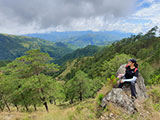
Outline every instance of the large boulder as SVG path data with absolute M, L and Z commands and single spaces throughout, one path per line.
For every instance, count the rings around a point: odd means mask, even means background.
M 103 99 L 101 105 L 103 107 L 105 107 L 106 106 L 108 102 L 110 102 L 118 106 L 123 108 L 128 112 L 132 114 L 136 112 L 137 110 L 135 106 L 134 102 L 131 98 L 131 94 L 130 85 L 128 84 L 124 84 L 124 85 L 121 90 L 121 88 L 115 88 L 119 85 L 117 85 L 109 92 L 107 94 Z M 144 82 L 144 80 L 141 74 L 139 72 L 139 77 L 138 75 L 137 81 L 135 85 L 137 94 L 137 99 L 143 99 L 147 98 L 146 90 Z M 126 64 L 122 65 L 121 65 L 117 72 L 117 77 L 118 75 L 119 74 L 124 74 L 125 72 L 125 68 Z
M 108 102 L 111 102 L 119 106 L 120 107 L 124 108 L 125 110 L 132 114 L 136 112 L 137 110 L 134 104 L 134 102 L 130 99 L 131 98 L 127 96 L 124 91 L 120 88 L 113 88 L 105 97 L 102 101 L 102 102 L 101 106 L 104 107 L 106 106 Z
M 140 73 L 139 71 L 139 75 L 136 81 L 135 88 L 136 86 L 137 97 L 138 99 L 142 99 L 147 98 L 146 90 L 144 82 L 144 79 Z M 131 95 L 130 85 L 128 84 L 124 84 L 123 88 L 122 86 L 123 92 L 124 90 L 126 94 Z M 118 75 L 119 74 L 124 74 L 125 72 L 125 68 L 126 64 L 122 65 L 121 65 L 117 72 L 117 77 Z

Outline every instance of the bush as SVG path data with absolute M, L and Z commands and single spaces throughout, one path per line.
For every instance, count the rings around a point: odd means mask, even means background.
M 158 111 L 160 111 L 160 102 L 158 103 L 153 105 L 154 109 Z
M 148 83 L 148 84 L 152 85 L 151 84 L 155 85 L 160 84 L 160 73 L 159 75 L 155 75 L 152 77 L 153 78 L 149 80 Z
M 142 62 L 139 66 L 140 73 L 141 73 L 144 79 L 145 84 L 146 84 L 150 85 L 151 83 L 151 77 L 153 73 L 153 71 L 154 71 L 152 67 L 148 62 L 143 62 L 142 60 Z
M 154 103 L 159 103 L 160 99 L 160 91 L 158 89 L 154 89 L 151 91 L 151 95 Z
M 153 106 L 155 110 L 160 111 L 160 89 L 158 88 L 153 88 L 155 89 L 151 90 L 149 94 L 152 99 L 153 103 Z
M 124 54 L 117 54 L 114 58 L 109 61 L 105 60 L 102 65 L 102 73 L 101 71 L 102 76 L 107 78 L 113 75 L 115 75 L 115 74 L 117 70 L 121 65 L 126 64 L 131 57 L 131 56 Z
M 100 105 L 102 101 L 102 100 L 104 97 L 104 96 L 101 92 L 98 96 L 97 101 L 98 105 Z
M 107 84 L 112 87 L 117 84 L 117 78 L 113 75 L 112 74 L 111 78 L 107 78 Z

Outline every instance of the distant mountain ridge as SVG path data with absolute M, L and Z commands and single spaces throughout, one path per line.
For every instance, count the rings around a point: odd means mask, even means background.
M 56 43 L 49 41 L 44 40 L 39 38 L 30 37 L 22 36 L 13 35 L 5 34 L 0 34 L 0 60 L 12 60 L 16 58 L 21 56 L 22 55 L 27 51 L 31 49 L 39 49 L 43 52 L 45 52 L 49 53 L 49 55 L 55 59 L 58 59 L 67 54 L 73 52 L 73 48 L 72 50 L 68 45 L 61 43 L 60 42 Z
M 106 45 L 118 40 L 122 40 L 120 39 L 128 37 L 133 33 L 125 33 L 118 31 L 96 31 L 98 32 L 92 31 L 71 31 L 67 32 L 59 32 L 43 33 L 28 34 L 25 36 L 28 36 L 40 38 L 50 41 L 56 42 L 60 42 L 70 44 L 78 47 L 79 48 L 84 47 L 88 45 Z

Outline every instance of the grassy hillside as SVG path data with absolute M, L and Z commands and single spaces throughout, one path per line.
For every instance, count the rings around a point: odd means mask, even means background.
M 97 92 L 97 97 L 84 100 L 83 102 L 77 102 L 73 104 L 63 103 L 64 104 L 58 103 L 57 105 L 51 104 L 49 104 L 49 108 L 50 110 L 48 114 L 45 110 L 44 107 L 38 107 L 38 111 L 34 111 L 34 107 L 30 107 L 30 111 L 29 112 L 25 112 L 23 108 L 21 108 L 18 113 L 14 107 L 11 108 L 12 112 L 10 114 L 5 108 L 4 112 L 0 112 L 0 120 L 26 120 L 104 120 L 104 118 L 108 118 L 110 120 L 143 120 L 159 120 L 160 116 L 160 113 L 156 108 L 155 102 L 153 96 L 153 91 L 158 89 L 160 93 L 160 87 L 158 86 L 147 87 L 147 92 L 149 95 L 149 99 L 148 99 L 144 101 L 143 100 L 135 101 L 136 106 L 139 112 L 133 115 L 128 114 L 122 109 L 110 103 L 106 109 L 104 110 L 101 109 L 98 104 L 98 95 L 102 93 L 104 94 L 108 91 L 107 87 L 104 86 L 98 94 Z
M 55 43 L 44 40 L 37 38 L 23 36 L 19 36 L 4 34 L 0 34 L 0 60 L 12 60 L 23 55 L 24 53 L 25 52 L 31 49 L 39 49 L 43 52 L 46 52 L 50 54 L 50 56 L 56 59 L 57 59 L 67 54 L 72 52 L 73 50 L 71 49 L 66 45 L 62 43 Z
M 153 28 L 145 34 L 140 34 L 123 39 L 108 46 L 99 51 L 92 56 L 87 56 L 69 61 L 61 67 L 49 62 L 53 59 L 47 54 L 42 53 L 38 50 L 30 50 L 23 56 L 18 58 L 12 62 L 0 68 L 1 72 L 0 77 L 0 119 L 22 119 L 26 120 L 46 119 L 50 120 L 54 119 L 67 120 L 103 120 L 107 119 L 120 120 L 134 120 L 138 119 L 149 120 L 158 120 L 160 116 L 160 86 L 160 68 L 159 70 L 160 62 L 160 37 L 155 36 L 157 28 Z M 100 107 L 101 101 L 105 94 L 111 90 L 115 81 L 117 78 L 115 77 L 117 69 L 123 64 L 127 62 L 130 57 L 133 57 L 137 59 L 139 66 L 139 70 L 145 80 L 147 91 L 149 97 L 144 100 L 136 100 L 135 105 L 138 110 L 138 112 L 132 115 L 129 114 L 124 110 L 111 103 L 107 104 L 107 106 L 104 110 Z M 62 71 L 58 71 L 60 67 Z M 12 111 L 10 113 L 6 111 Z

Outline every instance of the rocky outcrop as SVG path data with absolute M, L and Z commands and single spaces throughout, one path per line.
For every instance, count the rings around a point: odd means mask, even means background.
M 107 102 L 111 102 L 123 108 L 127 111 L 129 111 L 129 113 L 135 113 L 137 111 L 133 101 L 129 98 L 121 88 L 113 88 L 102 101 L 102 104 L 101 104 L 103 107 L 107 105 L 106 104 Z
M 138 99 L 142 99 L 147 98 L 146 90 L 144 82 L 144 79 L 140 73 L 139 71 L 139 75 L 136 81 L 135 88 L 136 86 L 137 97 Z M 117 72 L 117 77 L 118 75 L 119 74 L 124 74 L 125 72 L 125 68 L 126 64 L 122 65 L 121 65 Z M 123 89 L 122 87 L 123 91 L 125 91 L 126 94 L 130 95 L 130 85 L 128 84 L 124 84 Z
M 124 109 L 128 112 L 132 114 L 136 112 L 137 112 L 137 110 L 135 106 L 134 102 L 131 98 L 131 94 L 130 85 L 128 84 L 124 84 L 124 85 L 121 90 L 121 88 L 115 88 L 119 85 L 117 85 L 108 93 L 107 94 L 103 99 L 101 105 L 103 107 L 105 107 L 106 106 L 108 102 L 110 102 L 118 106 L 123 108 Z M 144 82 L 144 80 L 141 74 L 139 72 L 139 78 L 138 76 L 137 81 L 135 85 L 136 86 L 137 98 L 138 99 L 143 99 L 147 98 L 146 90 Z M 119 74 L 124 74 L 125 72 L 125 65 L 121 65 L 117 72 L 117 77 L 118 75 Z

